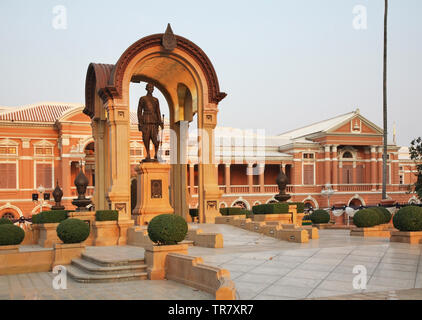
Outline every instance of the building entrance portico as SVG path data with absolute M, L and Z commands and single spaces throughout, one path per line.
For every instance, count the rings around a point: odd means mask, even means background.
M 153 35 L 140 39 L 126 50 L 115 65 L 97 64 L 91 63 L 88 68 L 86 82 L 86 106 L 83 112 L 90 116 L 95 144 L 95 165 L 96 169 L 94 201 L 96 210 L 107 209 L 119 210 L 119 219 L 131 219 L 130 162 L 130 118 L 129 91 L 130 83 L 144 81 L 152 84 L 162 92 L 169 106 L 170 126 L 172 133 L 170 150 L 171 154 L 170 197 L 174 212 L 186 218 L 188 216 L 186 163 L 187 165 L 186 149 L 188 136 L 184 129 L 197 113 L 198 140 L 199 176 L 199 209 L 201 222 L 214 222 L 214 218 L 218 213 L 220 194 L 214 164 L 213 131 L 217 123 L 218 103 L 227 95 L 219 90 L 218 78 L 210 61 L 203 51 L 192 42 L 182 37 L 174 35 L 169 25 L 165 33 Z

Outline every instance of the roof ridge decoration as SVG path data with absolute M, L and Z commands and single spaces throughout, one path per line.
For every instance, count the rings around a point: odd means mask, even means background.
M 168 23 L 165 33 L 163 34 L 162 41 L 162 45 L 164 49 L 168 51 L 172 51 L 176 48 L 177 44 L 177 40 L 172 30 L 170 23 Z

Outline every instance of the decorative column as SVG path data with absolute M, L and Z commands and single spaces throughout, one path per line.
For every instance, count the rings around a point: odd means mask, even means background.
M 327 184 L 331 183 L 331 174 L 330 170 L 331 164 L 330 151 L 330 147 L 331 146 L 327 145 L 323 148 L 325 148 L 324 167 L 324 171 L 325 175 L 324 183 Z
M 247 168 L 247 175 L 248 181 L 249 193 L 253 193 L 253 165 L 252 163 L 248 163 Z
M 338 164 L 337 151 L 337 147 L 338 146 L 334 145 L 332 147 L 332 167 L 331 165 L 332 171 L 332 183 L 333 185 L 337 185 L 339 183 L 338 180 Z M 337 190 L 337 186 L 334 186 L 334 189 Z
M 110 156 L 111 186 L 110 190 L 107 195 L 107 199 L 110 205 L 110 209 L 119 211 L 119 220 L 127 220 L 131 218 L 130 205 L 130 172 L 129 149 L 129 135 L 130 131 L 129 118 L 129 107 L 126 105 L 111 105 L 111 102 L 107 107 L 109 134 L 110 140 L 109 152 Z
M 376 148 L 375 146 L 371 146 L 370 151 L 370 181 L 372 190 L 374 191 L 376 190 L 377 176 L 377 165 L 376 152 Z
M 189 181 L 190 193 L 191 197 L 195 192 L 194 179 L 194 164 L 189 163 Z
M 231 180 L 230 172 L 230 168 L 231 164 L 225 164 L 225 184 L 226 192 L 227 194 L 231 193 L 231 183 L 230 178 Z
M 71 161 L 70 161 L 65 158 L 62 161 L 62 180 L 63 196 L 66 197 L 70 197 L 71 195 L 71 180 L 70 182 L 71 174 Z
M 265 191 L 265 175 L 264 177 L 265 169 L 265 164 L 259 164 L 259 177 L 260 193 L 264 193 Z
M 382 157 L 383 153 L 383 149 L 382 147 L 378 147 L 377 167 L 378 174 L 377 181 L 378 188 L 379 190 L 382 186 L 383 168 L 383 162 Z
M 356 161 L 353 161 L 352 177 L 352 184 L 356 184 L 357 182 L 357 166 Z
M 220 216 L 219 209 L 219 202 L 223 192 L 219 190 L 218 183 L 218 178 L 215 174 L 214 168 L 215 156 L 214 130 L 217 123 L 217 115 L 218 109 L 215 104 L 204 105 L 203 114 L 198 113 L 198 129 L 201 129 L 201 135 L 199 141 L 199 148 L 198 152 L 199 160 L 198 170 L 199 178 L 199 183 L 198 188 L 199 192 L 199 223 L 214 223 L 216 216 Z

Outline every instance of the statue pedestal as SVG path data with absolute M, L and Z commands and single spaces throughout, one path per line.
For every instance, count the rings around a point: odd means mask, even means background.
M 132 213 L 132 218 L 135 222 L 136 225 L 146 225 L 156 216 L 162 214 L 174 214 L 174 209 L 170 206 L 169 195 L 169 185 L 170 165 L 156 162 L 144 162 L 134 168 L 137 173 L 137 204 Z

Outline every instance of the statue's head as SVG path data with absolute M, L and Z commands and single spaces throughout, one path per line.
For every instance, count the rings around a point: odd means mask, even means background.
M 150 83 L 149 82 L 146 86 L 146 90 L 149 94 L 153 94 L 152 93 L 154 89 L 154 85 Z

